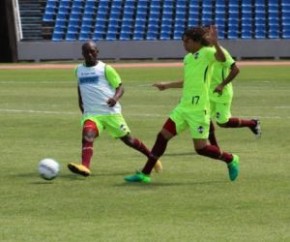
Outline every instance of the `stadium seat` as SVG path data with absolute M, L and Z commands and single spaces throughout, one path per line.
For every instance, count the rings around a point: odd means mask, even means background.
M 79 39 L 81 41 L 87 41 L 91 39 L 91 33 L 87 32 L 80 32 Z
M 144 33 L 142 32 L 134 32 L 133 36 L 133 40 L 144 40 Z
M 246 28 L 247 29 L 242 29 L 241 34 L 241 38 L 244 39 L 252 39 L 252 31 L 250 29 Z
M 278 29 L 276 28 L 269 28 L 268 33 L 268 38 L 271 39 L 279 39 L 280 37 L 280 33 Z
M 119 40 L 124 41 L 132 40 L 131 39 L 131 34 L 129 33 L 121 33 L 119 39 Z
M 177 29 L 179 30 L 175 30 L 173 34 L 173 39 L 176 40 L 181 40 L 182 38 L 182 36 L 184 32 L 184 30 Z
M 238 29 L 236 28 L 231 28 L 230 30 L 229 28 L 228 35 L 228 39 L 238 39 L 239 35 Z
M 43 16 L 43 21 L 46 22 L 53 22 L 55 20 L 56 14 L 57 13 L 51 12 L 46 12 Z
M 172 31 L 172 26 L 170 25 L 161 25 L 160 39 L 163 40 L 170 40 Z
M 92 39 L 95 41 L 102 40 L 104 40 L 105 33 L 101 31 L 94 31 Z
M 107 32 L 106 40 L 117 40 L 117 33 L 113 32 Z
M 234 39 L 238 38 L 247 39 L 251 38 L 260 39 L 268 38 L 272 39 L 279 38 L 288 38 L 290 22 L 290 0 L 242 0 L 238 1 L 234 0 L 177 0 L 173 1 L 169 0 L 159 1 L 161 0 L 114 0 L 110 1 L 104 0 L 47 0 L 42 19 L 45 22 L 55 23 L 55 29 L 57 34 L 61 29 L 68 33 L 72 33 L 71 27 L 79 28 L 77 38 L 81 40 L 88 38 L 115 40 L 129 40 L 133 39 L 138 40 L 145 39 L 152 40 L 159 39 L 163 40 L 174 39 L 179 39 L 185 28 L 191 26 L 206 25 L 214 23 L 218 29 L 219 38 L 225 38 Z M 100 32 L 92 36 L 88 30 L 90 28 Z M 56 35 L 54 39 L 60 38 L 60 35 Z M 65 39 L 71 37 L 66 35 Z
M 64 40 L 64 33 L 57 32 L 53 32 L 52 39 L 52 41 L 60 41 Z
M 67 32 L 65 39 L 67 41 L 74 41 L 78 40 L 78 33 L 74 32 Z
M 283 30 L 282 33 L 282 38 L 285 39 L 290 39 L 290 30 L 289 29 L 287 30 Z

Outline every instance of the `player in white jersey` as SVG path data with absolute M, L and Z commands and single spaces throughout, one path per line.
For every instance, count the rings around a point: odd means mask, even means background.
M 83 127 L 82 132 L 82 141 L 81 164 L 69 163 L 68 166 L 69 170 L 79 175 L 88 176 L 91 174 L 90 167 L 91 160 L 93 153 L 93 145 L 95 138 L 99 136 L 104 129 L 114 138 L 118 138 L 130 147 L 142 153 L 149 158 L 151 154 L 147 147 L 138 139 L 131 136 L 129 128 L 122 114 L 119 100 L 122 96 L 124 92 L 120 76 L 113 67 L 110 66 L 97 59 L 98 51 L 96 44 L 91 41 L 82 44 L 82 53 L 85 60 L 85 64 L 79 64 L 76 68 L 75 73 L 78 80 L 78 89 L 79 107 L 82 113 L 82 118 L 81 122 Z M 162 170 L 161 162 L 158 161 L 154 169 L 158 172 Z

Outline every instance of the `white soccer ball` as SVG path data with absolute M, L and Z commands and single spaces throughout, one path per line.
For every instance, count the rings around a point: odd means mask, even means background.
M 58 162 L 53 159 L 49 158 L 45 158 L 40 161 L 38 166 L 38 170 L 41 177 L 46 180 L 51 180 L 55 178 L 58 174 L 60 169 L 59 164 Z

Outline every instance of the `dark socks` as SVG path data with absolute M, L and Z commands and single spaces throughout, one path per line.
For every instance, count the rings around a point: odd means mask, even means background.
M 233 158 L 232 154 L 225 152 L 222 151 L 217 147 L 213 145 L 208 145 L 201 149 L 195 151 L 200 155 L 208 157 L 215 159 L 221 160 L 227 163 L 230 163 L 233 159 Z
M 230 118 L 228 122 L 224 124 L 223 123 L 223 127 L 230 128 L 237 128 L 248 127 L 250 128 L 255 126 L 256 124 L 257 123 L 253 120 L 249 120 L 236 118 Z
M 213 123 L 211 120 L 210 124 L 209 137 L 210 138 L 208 138 L 211 145 L 213 145 L 217 147 L 219 147 L 216 139 L 215 132 L 215 128 Z
M 93 142 L 89 142 L 83 139 L 82 142 L 82 165 L 87 166 L 85 167 L 89 168 L 91 159 L 93 154 Z
M 142 171 L 145 174 L 150 174 L 158 159 L 160 157 L 164 154 L 165 151 L 167 146 L 168 140 L 165 139 L 162 134 L 159 133 L 156 140 L 151 152 L 151 155 L 145 165 Z

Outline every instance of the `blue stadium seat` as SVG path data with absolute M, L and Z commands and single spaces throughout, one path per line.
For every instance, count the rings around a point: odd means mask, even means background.
M 69 16 L 69 20 L 76 20 L 80 21 L 82 17 L 82 12 L 78 12 L 72 11 Z
M 76 19 L 69 19 L 68 24 L 68 26 L 71 26 L 80 27 L 81 23 L 81 21 Z
M 85 3 L 85 8 L 91 8 L 95 9 L 96 7 L 96 5 L 97 1 L 93 0 L 86 0 Z
M 125 41 L 123 40 L 128 41 L 126 40 L 131 40 L 131 33 L 125 32 L 121 32 L 120 34 L 120 38 L 118 38 L 122 41 Z
M 208 25 L 213 23 L 213 16 L 212 12 L 203 12 L 202 15 L 202 19 L 201 19 L 202 21 L 202 25 Z
M 95 31 L 93 34 L 92 38 L 94 41 L 103 40 L 104 40 L 105 33 L 101 31 Z
M 266 15 L 266 12 L 255 12 L 255 18 L 264 19 L 265 19 Z
M 285 30 L 287 29 L 283 30 L 282 33 L 282 38 L 285 39 L 290 39 L 290 29 Z
M 58 2 L 54 0 L 47 0 L 46 3 L 46 9 L 48 7 L 57 8 Z
M 53 22 L 55 20 L 56 16 L 56 14 L 52 12 L 47 12 L 43 15 L 43 19 L 41 19 L 45 22 Z
M 170 25 L 161 25 L 161 32 L 160 30 L 161 35 L 166 36 L 170 36 L 172 32 L 172 26 Z
M 67 28 L 67 33 L 74 33 L 78 34 L 80 30 L 80 27 L 78 26 L 70 26 L 70 24 Z
M 217 5 L 215 9 L 215 13 L 218 14 L 220 13 L 225 14 L 226 13 L 226 9 L 225 5 Z
M 218 28 L 218 38 L 221 39 L 225 39 L 226 37 L 226 33 L 224 29 L 225 28 Z
M 196 26 L 200 25 L 199 24 L 198 18 L 193 17 L 189 17 L 188 21 L 188 25 L 189 27 L 192 26 L 190 27 Z
M 64 33 L 57 32 L 53 32 L 52 37 L 52 41 L 60 41 L 64 40 Z
M 242 29 L 241 34 L 241 38 L 244 39 L 252 39 L 252 31 L 248 28 L 244 28 L 246 29 Z
M 146 40 L 157 40 L 158 38 L 158 26 L 154 24 L 152 25 L 148 25 L 148 29 L 146 35 Z
M 83 23 L 80 29 L 80 33 L 91 33 L 92 31 L 92 27 L 87 25 L 83 25 Z
M 220 12 L 216 12 L 215 19 L 215 21 L 214 22 L 216 26 L 223 28 L 225 27 L 226 15 L 226 13 L 222 11 L 218 11 Z
M 148 25 L 153 25 L 158 26 L 159 24 L 159 19 L 152 18 L 154 19 L 149 19 L 148 21 Z
M 81 21 L 81 25 L 84 26 L 88 26 L 92 27 L 94 22 L 93 19 L 84 19 Z
M 65 35 L 65 40 L 68 41 L 74 41 L 78 40 L 78 33 L 74 32 L 67 32 L 66 37 Z
M 94 28 L 94 32 L 93 30 L 94 34 L 96 32 L 100 32 L 104 34 L 106 32 L 107 28 L 105 26 L 101 25 L 96 25 Z
M 59 7 L 58 10 L 58 14 L 61 14 L 59 13 L 64 14 L 69 14 L 71 8 L 68 6 L 61 6 L 63 7 Z
M 120 34 L 120 38 L 118 39 L 123 40 L 131 40 L 132 38 L 133 33 L 133 29 L 132 25 L 125 25 L 123 22 L 121 27 Z
M 57 14 L 56 19 L 56 21 L 62 21 L 67 22 L 68 20 L 68 15 L 66 14 Z
M 255 37 L 254 35 L 255 39 L 265 39 L 266 37 L 266 31 L 258 31 L 256 32 L 255 33 Z
M 227 34 L 227 38 L 230 39 L 238 39 L 238 31 L 236 30 L 229 30 Z
M 276 28 L 269 28 L 268 33 L 268 38 L 273 39 L 279 39 L 280 37 L 280 33 L 278 29 Z
M 216 0 L 215 2 L 216 6 L 225 6 L 225 0 Z
M 87 32 L 80 32 L 79 39 L 81 41 L 87 41 L 91 39 L 91 33 Z
M 72 4 L 72 7 L 70 8 L 75 9 L 83 9 L 84 7 L 84 1 L 78 0 L 74 0 Z
M 144 33 L 140 32 L 134 32 L 133 36 L 133 40 L 144 40 Z
M 132 19 L 133 20 L 134 15 L 134 11 L 131 9 L 129 9 L 129 10 L 125 8 L 124 12 L 123 13 L 123 19 Z
M 145 18 L 139 18 L 139 17 L 135 19 L 135 26 L 145 26 L 145 25 L 147 21 Z
M 241 1 L 242 7 L 243 5 L 246 6 L 253 6 L 253 4 L 252 0 L 243 0 Z
M 57 19 L 55 22 L 55 27 L 66 27 L 68 22 L 67 21 L 66 19 Z
M 184 30 L 175 30 L 173 34 L 173 39 L 176 40 L 181 40 L 182 38 L 182 36 L 184 32 Z
M 117 40 L 117 33 L 113 32 L 107 32 L 106 39 L 107 40 L 112 41 Z

